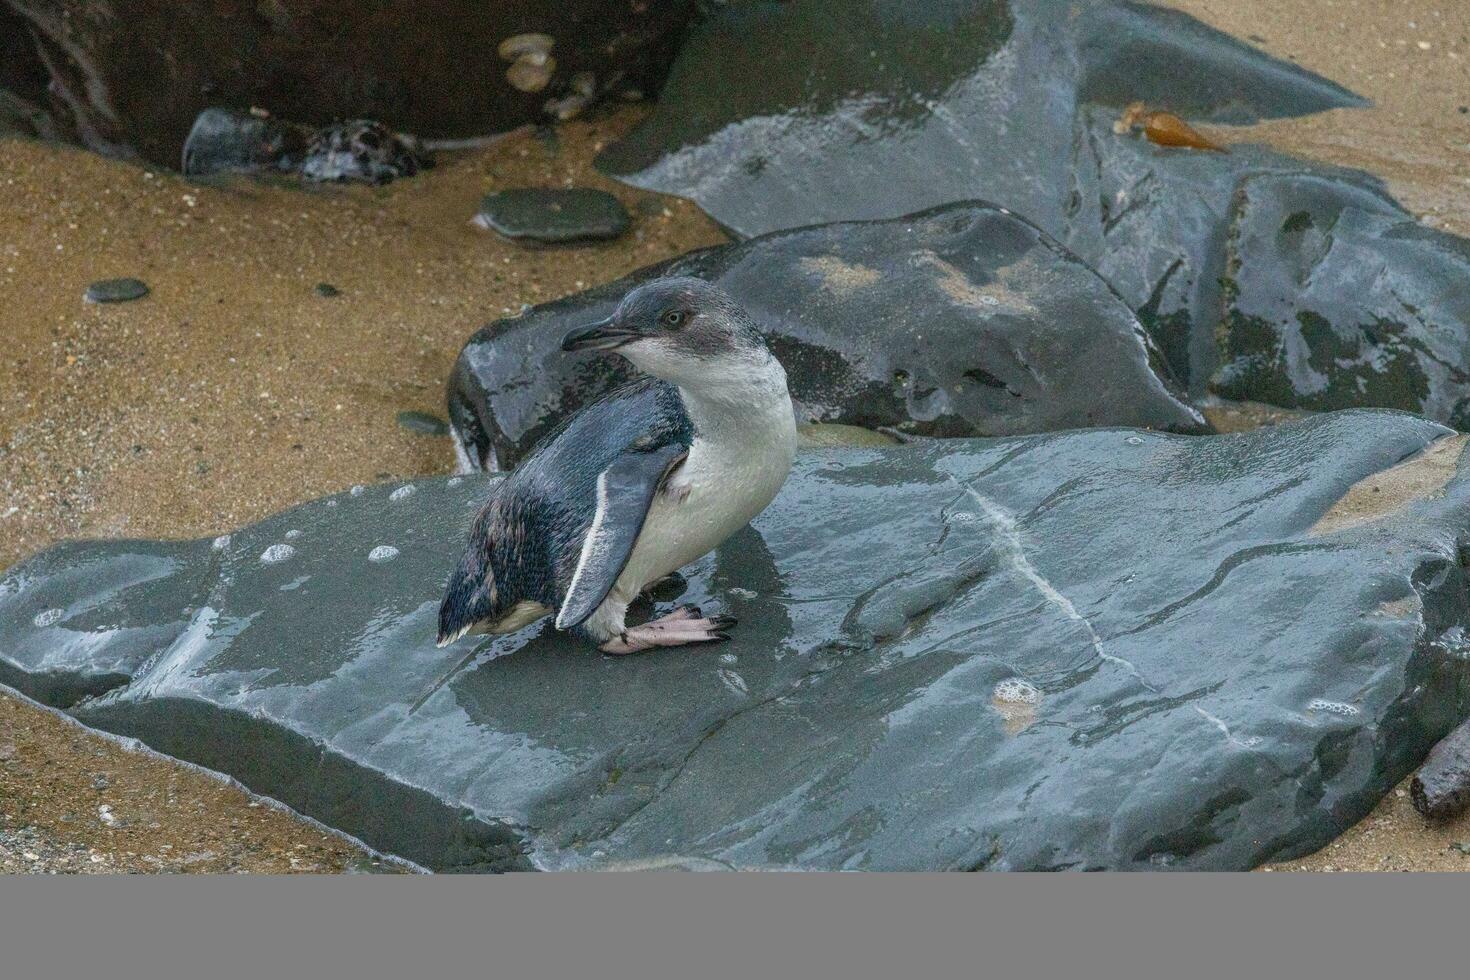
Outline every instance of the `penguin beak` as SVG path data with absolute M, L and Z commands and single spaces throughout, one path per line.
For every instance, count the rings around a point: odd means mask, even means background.
M 566 352 L 582 350 L 612 350 L 627 343 L 640 338 L 641 334 L 627 328 L 616 326 L 612 316 L 601 321 L 572 330 L 563 338 L 561 349 Z

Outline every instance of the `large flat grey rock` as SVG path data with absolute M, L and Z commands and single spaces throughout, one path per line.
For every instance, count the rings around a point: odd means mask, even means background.
M 7 682 L 31 691 L 59 676 L 118 675 L 116 688 L 71 704 L 81 720 L 214 768 L 374 845 L 442 870 L 618 866 L 671 857 L 684 866 L 847 868 L 1243 868 L 1315 849 L 1358 819 L 1467 714 L 1469 601 L 1461 547 L 1470 505 L 1460 437 L 1403 413 L 1359 411 L 1322 416 L 1246 434 L 1193 438 L 1116 429 L 804 454 L 779 499 L 747 529 L 689 569 L 685 600 L 740 616 L 732 643 L 613 660 L 537 624 L 514 635 L 437 650 L 433 614 L 465 528 L 491 477 L 421 481 L 413 491 L 387 485 L 308 504 L 236 532 L 223 547 L 102 542 L 59 546 L 0 577 L 0 658 Z

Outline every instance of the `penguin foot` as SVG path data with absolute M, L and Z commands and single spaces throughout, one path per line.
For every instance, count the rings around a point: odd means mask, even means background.
M 686 605 L 657 620 L 625 630 L 616 637 L 603 644 L 599 649 L 608 655 L 625 655 L 662 647 L 673 647 L 699 643 L 715 642 L 729 639 L 728 629 L 737 623 L 733 617 L 726 616 L 704 617 L 698 607 Z

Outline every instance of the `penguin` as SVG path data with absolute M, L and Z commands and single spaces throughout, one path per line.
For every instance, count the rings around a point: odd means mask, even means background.
M 612 656 L 727 639 L 735 620 L 684 606 L 655 621 L 628 627 L 626 609 L 645 588 L 709 552 L 761 512 L 775 498 L 790 472 L 797 448 L 797 428 L 785 372 L 746 311 L 721 289 L 697 278 L 673 277 L 649 281 L 627 293 L 609 318 L 567 333 L 561 350 L 616 353 L 644 374 L 578 411 L 547 437 L 494 490 L 472 524 L 463 556 L 450 578 L 439 613 L 439 646 L 446 646 L 468 633 L 508 634 L 554 612 L 556 629 L 575 632 Z

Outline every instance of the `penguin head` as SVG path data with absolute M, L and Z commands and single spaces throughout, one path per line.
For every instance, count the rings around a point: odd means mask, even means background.
M 569 332 L 561 343 L 564 351 L 590 350 L 615 351 L 649 374 L 680 385 L 696 385 L 714 371 L 768 363 L 772 358 L 751 318 L 726 292 L 708 282 L 690 277 L 672 277 L 650 281 L 630 291 L 609 318 Z

